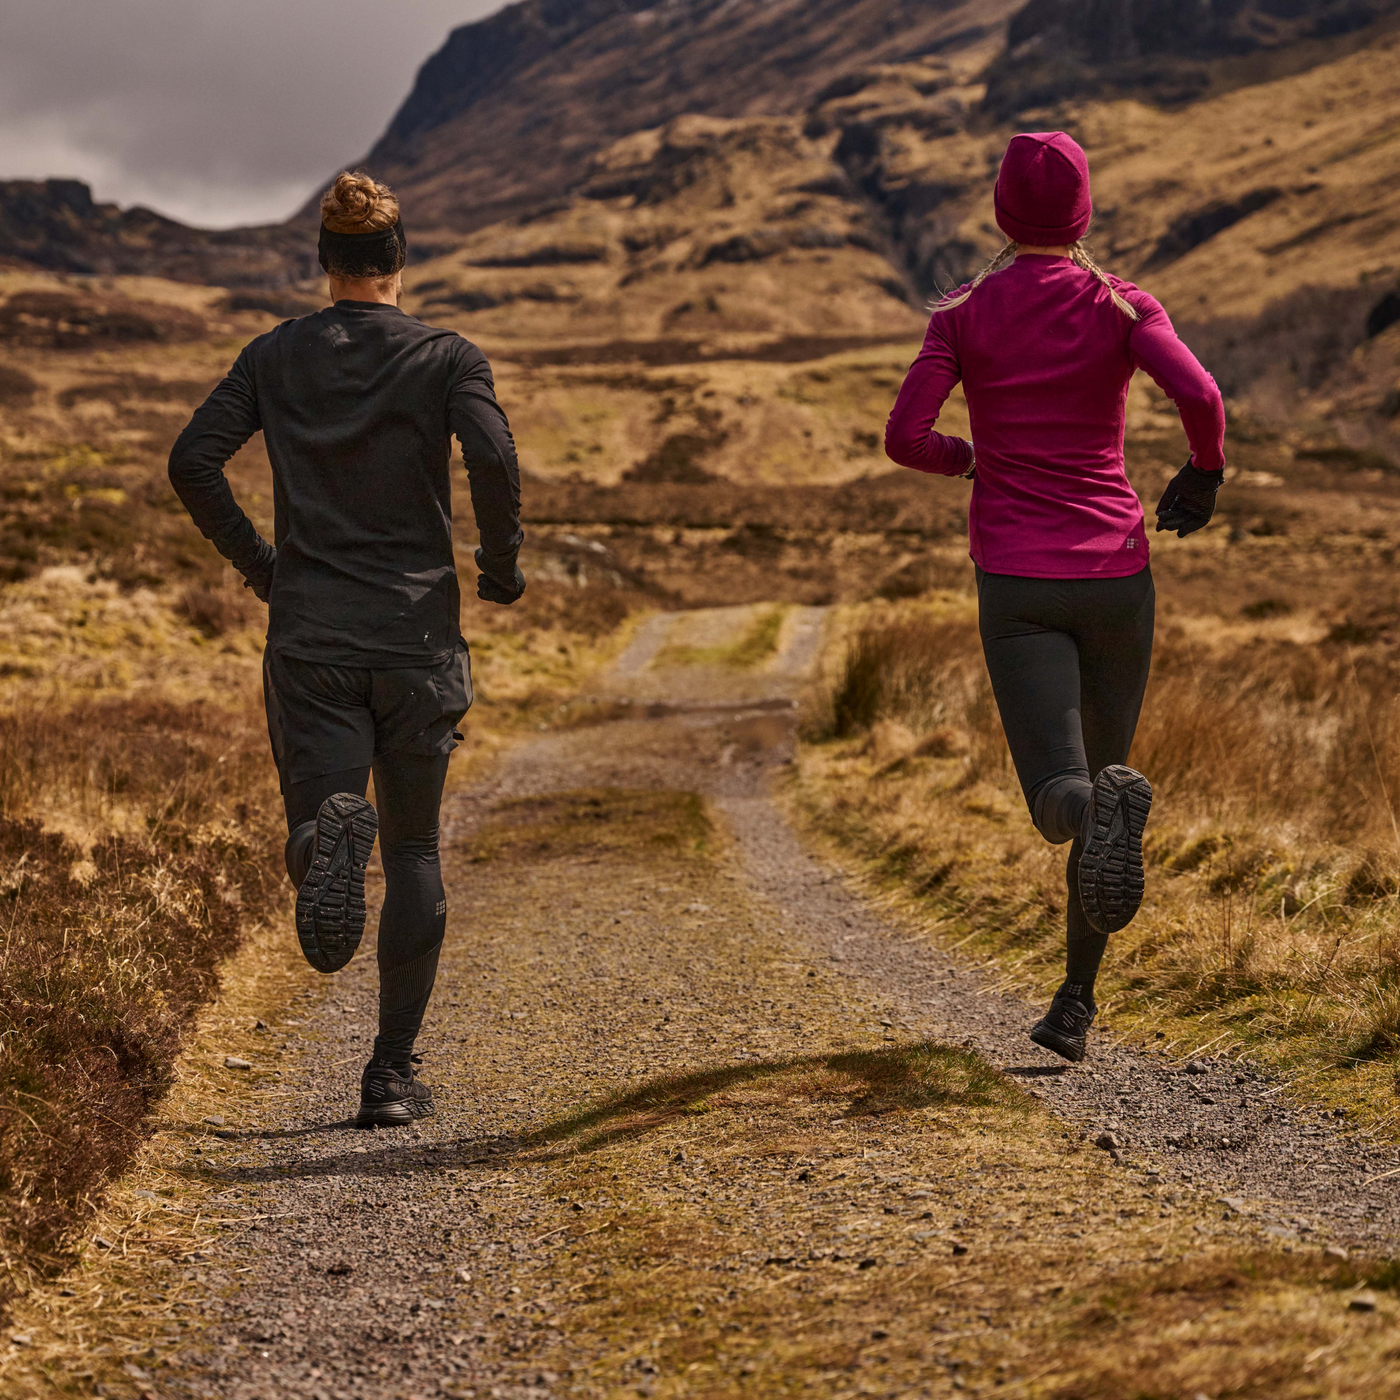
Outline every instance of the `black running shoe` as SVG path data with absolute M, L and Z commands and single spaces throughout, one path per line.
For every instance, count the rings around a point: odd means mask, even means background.
M 1119 764 L 1103 768 L 1094 781 L 1084 820 L 1083 848 L 1079 864 L 1079 891 L 1087 921 L 1100 933 L 1113 933 L 1125 927 L 1136 915 L 1145 891 L 1141 840 L 1152 802 L 1152 789 L 1146 778 L 1134 769 Z
M 306 958 L 317 970 L 327 973 L 338 971 L 351 960 L 361 941 L 366 919 L 364 873 L 377 835 L 377 811 L 367 800 L 347 792 L 328 796 L 318 811 L 314 860 L 298 891 L 295 916 L 298 938 Z
M 1087 1007 L 1076 998 L 1056 995 L 1044 1017 L 1029 1031 L 1029 1038 L 1036 1044 L 1051 1051 L 1072 1062 L 1080 1062 L 1085 1058 L 1088 1030 L 1096 1015 L 1097 1007 Z
M 435 1111 L 430 1086 L 418 1079 L 413 1064 L 408 1065 L 407 1073 L 371 1059 L 362 1074 L 360 1106 L 355 1121 L 359 1128 L 403 1125 L 428 1116 Z

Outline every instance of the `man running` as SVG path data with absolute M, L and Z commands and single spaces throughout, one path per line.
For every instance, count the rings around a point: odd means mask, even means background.
M 1072 842 L 1067 869 L 1067 975 L 1030 1039 L 1071 1061 L 1082 1060 L 1096 1007 L 1092 991 L 1109 936 L 1134 918 L 1145 890 L 1141 839 L 1153 795 L 1146 777 L 1125 765 L 1142 705 L 1152 651 L 1155 598 L 1141 503 L 1124 472 L 1123 437 L 1128 380 L 1141 367 L 1177 405 L 1192 453 L 1157 506 L 1157 529 L 1189 534 L 1209 522 L 1223 477 L 1225 420 L 1221 395 L 1152 296 L 1099 270 L 1082 244 L 1092 213 L 1087 157 L 1068 134 L 1017 134 L 1007 148 L 995 188 L 994 217 L 1009 241 L 982 274 L 935 305 L 924 347 L 903 383 L 886 430 L 886 451 L 895 462 L 924 471 L 974 478 L 969 520 L 985 658 L 1011 754 L 1036 828 L 1052 843 Z M 969 405 L 973 442 L 934 431 L 942 404 L 960 379 Z
M 322 198 L 319 252 L 333 306 L 279 326 L 248 345 L 181 434 L 170 455 L 169 479 L 196 524 L 269 609 L 263 683 L 269 731 L 287 817 L 286 866 L 297 891 L 296 930 L 307 960 L 327 974 L 348 964 L 365 927 L 365 869 L 379 828 L 386 889 L 379 924 L 380 1028 L 362 1078 L 358 1126 L 402 1124 L 432 1112 L 432 1090 L 415 1076 L 413 1048 L 433 986 L 447 915 L 438 850 L 439 810 L 450 753 L 472 696 L 468 652 L 459 630 L 460 595 L 452 542 L 450 437 L 461 443 L 481 545 L 476 552 L 479 598 L 506 606 L 521 597 L 518 463 L 508 423 L 497 402 L 489 363 L 478 348 L 452 331 L 430 327 L 398 310 L 407 245 L 395 195 L 363 174 L 346 172 Z M 274 478 L 275 547 L 262 538 L 235 500 L 224 475 L 225 463 L 261 428 Z M 364 799 L 372 770 L 378 810 Z

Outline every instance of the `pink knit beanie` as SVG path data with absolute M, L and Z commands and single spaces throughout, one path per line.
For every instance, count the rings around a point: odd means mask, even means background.
M 1082 148 L 1065 132 L 1020 133 L 1011 139 L 1003 158 L 994 193 L 996 223 L 1011 241 L 1032 246 L 1053 246 L 1074 243 L 1086 233 L 1092 214 L 1088 160 Z

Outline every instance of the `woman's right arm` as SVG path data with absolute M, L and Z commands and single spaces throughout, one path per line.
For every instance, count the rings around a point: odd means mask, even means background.
M 948 337 L 950 326 L 947 312 L 933 315 L 922 350 L 907 373 L 885 428 L 885 450 L 888 457 L 899 465 L 926 472 L 954 476 L 966 475 L 973 463 L 973 446 L 968 440 L 936 432 L 935 425 L 944 403 L 961 376 L 956 353 Z

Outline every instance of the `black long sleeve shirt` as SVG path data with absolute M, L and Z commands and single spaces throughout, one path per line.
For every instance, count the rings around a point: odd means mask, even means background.
M 182 432 L 169 457 L 170 482 L 203 534 L 255 585 L 270 584 L 268 644 L 287 655 L 321 663 L 374 667 L 410 666 L 441 660 L 458 642 L 460 599 L 452 542 L 450 438 L 460 440 L 482 547 L 481 571 L 512 590 L 522 534 L 519 522 L 519 473 L 514 443 L 484 353 L 454 332 L 433 328 L 387 304 L 343 301 L 320 312 L 287 322 L 251 342 Z M 236 502 L 223 471 L 228 459 L 259 429 L 263 430 L 274 479 L 275 554 Z

